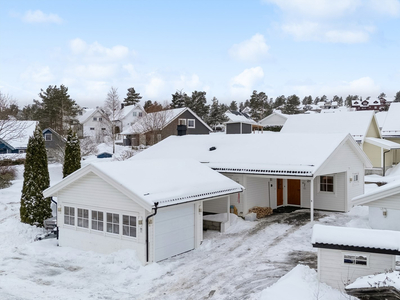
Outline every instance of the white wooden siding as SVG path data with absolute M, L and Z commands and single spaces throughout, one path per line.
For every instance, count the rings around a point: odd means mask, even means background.
M 400 210 L 396 209 L 385 208 L 375 207 L 369 207 L 369 225 L 374 229 L 391 230 L 400 231 Z M 386 217 L 384 214 L 385 211 Z
M 225 197 L 218 198 L 206 201 L 203 202 L 203 206 L 204 212 L 217 213 L 225 213 L 229 212 L 229 196 L 225 196 Z
M 230 205 L 234 205 L 237 209 L 238 213 L 244 213 L 244 208 L 243 203 L 245 202 L 246 196 L 246 189 L 243 193 L 239 193 L 231 194 L 230 197 Z M 245 187 L 246 187 L 244 181 L 244 175 L 242 174 L 237 174 L 221 173 L 224 175 L 238 183 Z
M 390 196 L 364 204 L 370 207 L 380 207 L 389 209 L 393 209 L 400 210 L 400 194 L 397 194 Z
M 385 270 L 394 269 L 395 265 L 395 256 L 393 255 L 370 253 L 324 249 L 319 249 L 319 255 L 318 260 L 319 262 L 318 269 L 320 281 L 324 282 L 337 289 L 343 290 L 345 284 L 348 280 L 352 282 L 357 278 L 361 276 L 370 275 L 377 273 L 384 272 Z M 369 265 L 367 266 L 347 265 L 343 263 L 343 253 L 350 254 L 368 255 L 369 262 L 368 260 Z
M 341 211 L 345 212 L 346 211 L 346 192 L 345 194 L 346 188 L 345 183 L 346 177 L 346 173 L 339 173 L 334 175 L 334 192 L 322 192 L 318 190 L 320 189 L 319 182 L 320 184 L 319 178 L 316 178 L 314 188 L 315 192 L 314 207 L 316 209 L 328 210 L 337 211 Z
M 247 176 L 246 197 L 245 209 L 244 214 L 247 214 L 249 209 L 255 206 L 264 207 L 270 207 L 269 200 L 269 190 L 268 186 L 270 181 L 269 178 L 261 177 Z

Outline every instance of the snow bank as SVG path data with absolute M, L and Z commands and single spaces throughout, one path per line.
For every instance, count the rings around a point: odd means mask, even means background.
M 374 275 L 370 275 L 361 277 L 346 287 L 347 289 L 360 288 L 368 288 L 372 287 L 376 288 L 381 287 L 387 287 L 391 286 L 396 288 L 396 289 L 400 290 L 400 272 L 398 271 L 391 271 L 393 272 L 382 273 Z
M 316 270 L 311 269 L 307 266 L 302 265 L 298 265 L 284 276 L 279 279 L 275 284 L 261 292 L 259 299 L 264 300 L 276 299 L 283 300 L 302 300 L 319 299 L 323 300 L 356 299 L 354 298 L 350 298 L 342 292 L 318 281 Z

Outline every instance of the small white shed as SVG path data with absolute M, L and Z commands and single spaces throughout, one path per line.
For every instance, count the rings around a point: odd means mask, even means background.
M 394 270 L 396 255 L 400 255 L 400 232 L 383 230 L 327 226 L 316 224 L 313 228 L 312 241 L 313 247 L 318 248 L 318 277 L 320 281 L 338 289 L 342 289 L 348 284 L 354 281 L 359 277 L 384 272 L 388 270 Z
M 157 261 L 197 248 L 203 240 L 203 200 L 228 202 L 229 194 L 242 192 L 243 186 L 194 160 L 186 159 L 146 159 L 132 161 L 92 163 L 68 176 L 60 182 L 44 191 L 44 197 L 57 197 L 57 224 L 59 228 L 59 245 L 104 253 L 108 253 L 122 249 L 134 249 L 142 263 Z
M 383 229 L 400 231 L 400 179 L 372 190 L 362 195 L 356 197 L 352 199 L 352 204 L 355 205 L 369 206 L 369 225 L 375 229 Z

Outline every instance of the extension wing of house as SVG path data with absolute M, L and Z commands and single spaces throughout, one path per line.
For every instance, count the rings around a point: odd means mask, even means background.
M 2 126 L 2 138 L 0 138 L 0 154 L 11 153 L 25 153 L 26 151 L 30 136 L 33 136 L 34 131 L 38 121 L 26 121 L 8 120 L 6 121 L 0 121 L 0 123 Z
M 239 215 L 246 215 L 250 209 L 255 206 L 276 208 L 282 206 L 294 206 L 310 208 L 313 219 L 313 208 L 326 210 L 347 212 L 351 207 L 351 198 L 364 193 L 364 167 L 371 167 L 370 162 L 365 154 L 349 134 L 287 134 L 268 132 L 261 134 L 237 135 L 214 134 L 198 136 L 172 136 L 132 157 L 132 161 L 151 158 L 193 158 L 214 170 L 221 173 L 244 186 L 246 190 L 242 195 L 230 195 L 230 204 L 236 207 Z
M 237 111 L 229 110 L 225 112 L 225 116 L 229 119 L 226 123 L 225 121 L 226 129 L 226 133 L 229 134 L 245 134 L 250 133 L 254 130 L 260 128 L 261 126 L 256 122 L 246 113 Z
M 392 103 L 389 109 L 382 125 L 382 129 L 381 133 L 383 138 L 397 143 L 400 143 L 400 117 L 399 119 L 400 113 L 400 103 Z
M 382 139 L 376 119 L 374 111 L 360 111 L 358 112 L 346 112 L 327 114 L 294 115 L 289 118 L 281 130 L 282 133 L 323 133 L 327 134 L 340 132 L 345 133 L 350 133 L 355 140 L 366 154 L 370 160 L 375 170 L 369 170 L 369 172 L 382 172 L 383 166 L 386 168 L 391 166 L 397 162 L 396 153 L 399 145 L 390 141 Z
M 190 135 L 209 134 L 212 130 L 206 123 L 189 108 L 183 107 L 185 108 L 179 108 L 151 113 L 147 114 L 131 126 L 122 132 L 121 133 L 124 137 L 124 146 L 152 145 L 171 135 L 183 135 L 188 134 Z
M 57 222 L 59 229 L 59 245 L 104 253 L 108 253 L 123 249 L 133 249 L 142 263 L 157 261 L 197 248 L 203 240 L 203 206 L 209 205 L 218 207 L 226 213 L 227 223 L 229 224 L 228 204 L 229 194 L 242 192 L 243 186 L 194 160 L 186 159 L 161 159 L 145 160 L 93 163 L 71 174 L 55 185 L 43 191 L 45 197 L 57 197 Z
M 145 110 L 143 108 L 140 104 L 135 105 L 123 106 L 119 114 L 119 120 L 117 120 L 118 126 L 120 126 L 120 132 L 121 132 L 128 128 L 135 123 L 146 114 Z
M 280 113 L 275 111 L 270 115 L 266 117 L 260 121 L 258 122 L 264 127 L 276 127 L 280 128 L 284 125 L 286 121 L 290 116 L 290 115 Z

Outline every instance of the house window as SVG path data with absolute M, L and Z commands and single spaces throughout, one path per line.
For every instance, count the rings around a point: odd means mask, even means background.
M 45 141 L 52 141 L 52 134 L 51 133 L 47 133 L 46 135 L 45 133 Z
M 160 142 L 162 138 L 162 135 L 161 134 L 157 134 L 157 142 Z
M 77 225 L 78 227 L 89 228 L 89 211 L 86 209 L 82 209 L 78 208 L 77 223 Z
M 368 266 L 368 256 L 364 255 L 358 255 L 348 254 L 344 254 L 343 263 L 347 265 L 355 265 L 364 266 Z
M 75 225 L 75 208 L 66 206 L 64 206 L 64 224 L 71 225 Z
M 90 127 L 90 130 L 95 130 L 95 128 L 94 127 Z
M 92 230 L 94 230 L 103 231 L 104 225 L 103 216 L 103 212 L 97 211 L 92 211 Z
M 186 125 L 186 119 L 179 119 L 178 121 L 178 125 Z
M 320 191 L 325 192 L 334 192 L 334 176 L 321 176 L 320 179 Z
M 103 131 L 107 129 L 105 128 L 101 128 L 102 131 L 103 129 Z
M 142 117 L 143 115 L 142 111 L 141 113 L 140 111 L 138 114 L 139 117 Z
M 99 121 L 101 122 L 102 121 L 102 117 L 99 117 L 98 120 Z
M 93 121 L 97 121 L 97 117 L 93 117 Z
M 132 237 L 136 237 L 136 217 L 134 216 L 123 215 L 123 235 Z
M 20 154 L 25 153 L 27 151 L 19 149 L 18 152 Z
M 107 213 L 107 232 L 110 233 L 119 234 L 119 214 L 109 213 Z
M 195 128 L 195 119 L 188 119 L 188 128 Z
M 359 181 L 359 173 L 354 173 L 353 176 L 353 183 L 358 183 Z
M 133 112 L 133 117 L 136 117 L 137 116 L 137 112 Z

